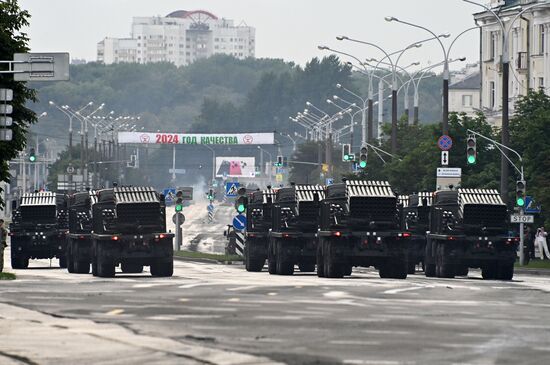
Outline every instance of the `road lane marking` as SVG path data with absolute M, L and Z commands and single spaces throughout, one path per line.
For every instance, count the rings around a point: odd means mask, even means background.
M 119 315 L 125 312 L 123 311 L 125 310 L 118 308 L 120 309 L 115 309 L 105 313 L 105 315 L 111 315 L 111 316 L 115 315 Z
M 380 345 L 380 341 L 374 341 L 354 340 L 333 340 L 328 342 L 331 344 L 344 345 L 349 345 L 368 346 L 375 346 Z

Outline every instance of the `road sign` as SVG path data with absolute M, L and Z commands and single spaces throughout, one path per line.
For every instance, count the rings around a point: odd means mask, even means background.
M 284 178 L 283 179 L 283 174 L 276 174 L 276 182 L 283 182 Z
M 461 177 L 461 168 L 437 168 L 437 177 Z
M 68 174 L 72 174 L 76 171 L 75 170 L 73 166 L 68 166 L 66 170 L 66 171 Z
M 69 81 L 69 53 L 14 53 L 14 81 Z
M 225 184 L 225 196 L 228 197 L 236 197 L 238 194 L 238 190 L 240 186 L 240 183 L 238 182 L 229 182 Z
M 11 89 L 0 89 L 0 101 L 4 101 L 8 102 L 13 100 L 13 90 Z
M 511 223 L 534 223 L 534 216 L 532 215 L 524 215 L 514 214 L 510 216 L 510 219 Z
M 174 169 L 170 168 L 169 171 L 170 174 L 186 174 L 186 169 Z
M 451 137 L 447 135 L 442 135 L 438 140 L 438 147 L 443 151 L 447 151 L 451 149 L 453 144 Z
M 179 214 L 179 224 L 182 225 L 185 221 L 185 216 L 180 212 L 176 212 L 172 217 L 172 222 L 175 224 L 177 224 L 176 221 Z
M 171 203 L 174 199 L 176 193 L 176 189 L 174 188 L 165 188 L 162 192 L 162 193 L 165 197 L 165 202 Z
M 326 181 L 326 185 L 330 185 L 334 184 L 334 179 L 332 178 L 327 178 Z
M 233 218 L 233 225 L 234 229 L 241 231 L 245 229 L 247 221 L 246 216 L 240 214 Z
M 524 211 L 525 213 L 534 214 L 540 214 L 541 212 L 541 207 L 540 205 L 536 205 L 536 203 L 532 196 L 526 196 L 525 207 Z
M 327 173 L 329 170 L 329 166 L 330 165 L 326 164 L 323 163 L 321 168 L 322 172 Z
M 449 162 L 449 152 L 447 151 L 441 151 L 441 165 L 444 166 L 448 166 Z

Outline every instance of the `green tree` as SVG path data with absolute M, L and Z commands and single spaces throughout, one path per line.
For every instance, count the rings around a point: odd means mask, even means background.
M 37 120 L 35 113 L 26 106 L 29 101 L 36 101 L 36 94 L 34 90 L 27 87 L 25 82 L 17 82 L 13 81 L 13 76 L 8 74 L 2 74 L 0 77 L 0 84 L 2 88 L 8 88 L 13 90 L 14 98 L 11 103 L 13 106 L 13 111 L 12 115 L 13 119 L 13 140 L 9 142 L 0 142 L 0 181 L 9 182 L 10 180 L 8 161 L 17 157 L 20 151 L 25 148 L 27 141 L 27 133 L 29 126 Z M 12 60 L 14 53 L 27 53 L 29 49 L 27 45 L 29 40 L 26 33 L 22 32 L 23 28 L 29 25 L 30 14 L 19 7 L 17 0 L 8 0 L 0 2 L 0 60 Z M 0 194 L 0 209 L 3 209 L 5 203 L 2 199 Z
M 510 124 L 510 132 L 512 147 L 518 151 L 523 157 L 524 169 L 527 185 L 527 189 L 528 195 L 533 196 L 539 204 L 546 208 L 550 207 L 550 142 L 548 138 L 550 135 L 550 98 L 545 94 L 543 90 L 537 91 L 530 90 L 526 96 L 520 98 L 516 104 L 516 113 Z M 550 226 L 550 214 L 543 212 L 541 219 L 545 221 L 545 226 Z

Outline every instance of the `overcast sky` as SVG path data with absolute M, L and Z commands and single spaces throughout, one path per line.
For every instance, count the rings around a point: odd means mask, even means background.
M 448 32 L 453 36 L 448 40 L 444 40 L 447 44 L 462 31 L 474 26 L 472 14 L 480 9 L 459 0 L 230 0 L 20 0 L 21 7 L 30 11 L 32 16 L 29 32 L 32 52 L 68 51 L 72 58 L 96 59 L 96 44 L 105 37 L 129 37 L 133 16 L 163 16 L 175 10 L 207 10 L 218 16 L 234 20 L 237 24 L 243 21 L 256 28 L 256 57 L 278 58 L 303 64 L 313 57 L 326 55 L 316 47 L 321 44 L 352 53 L 360 58 L 379 57 L 379 52 L 367 46 L 337 41 L 334 36 L 341 34 L 378 44 L 389 51 L 398 50 L 412 43 L 430 36 L 427 32 L 400 24 L 385 22 L 384 17 L 389 15 L 430 28 L 437 34 Z M 451 57 L 466 56 L 469 62 L 476 62 L 479 57 L 479 33 L 475 29 L 459 39 L 453 48 Z M 420 48 L 410 51 L 403 61 L 403 65 L 416 61 L 437 63 L 442 60 L 442 50 L 435 41 Z

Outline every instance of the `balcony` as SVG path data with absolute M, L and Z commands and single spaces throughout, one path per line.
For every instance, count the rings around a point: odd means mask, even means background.
M 528 68 L 528 63 L 529 61 L 527 56 L 527 52 L 518 52 L 517 55 L 516 62 L 516 66 L 517 70 L 522 71 L 526 71 Z

